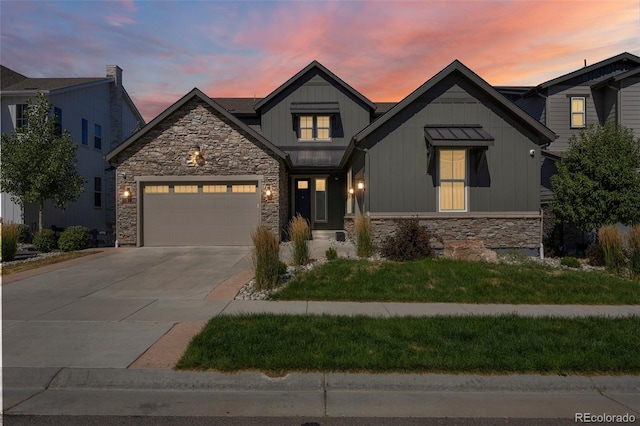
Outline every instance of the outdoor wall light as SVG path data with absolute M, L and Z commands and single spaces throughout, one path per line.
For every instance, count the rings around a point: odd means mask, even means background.
M 349 194 L 354 194 L 354 192 L 355 192 L 353 188 L 349 188 L 348 190 Z
M 132 198 L 132 194 L 130 190 L 127 187 L 123 193 L 123 200 L 126 202 L 131 202 Z
M 205 160 L 202 154 L 202 152 L 198 146 L 193 146 L 187 162 L 189 166 L 199 166 L 204 164 Z
M 363 181 L 359 181 L 357 184 L 358 191 L 359 190 L 364 190 L 364 183 Z
M 272 200 L 272 192 L 270 188 L 267 188 L 265 191 L 265 197 L 270 200 L 271 198 Z

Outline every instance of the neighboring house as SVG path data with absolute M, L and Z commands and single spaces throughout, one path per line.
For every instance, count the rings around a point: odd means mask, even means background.
M 373 103 L 315 60 L 263 99 L 210 98 L 196 88 L 107 155 L 107 160 L 117 167 L 117 240 L 122 245 L 250 245 L 250 234 L 260 222 L 284 238 L 289 219 L 297 213 L 308 219 L 313 232 L 345 230 L 352 233 L 354 215 L 360 211 L 372 216 L 377 242 L 394 229 L 391 221 L 418 215 L 441 240 L 481 239 L 491 248 L 515 248 L 537 252 L 540 246 L 541 225 L 540 202 L 540 148 L 554 141 L 554 133 L 516 106 L 457 60 L 399 103 Z
M 1 65 L 1 111 L 2 134 L 10 135 L 15 128 L 27 125 L 25 113 L 28 99 L 32 98 L 39 92 L 45 93 L 60 123 L 62 129 L 69 130 L 72 138 L 77 144 L 78 173 L 86 178 L 85 190 L 77 201 L 69 204 L 65 211 L 55 208 L 51 202 L 45 203 L 44 227 L 64 228 L 74 225 L 81 225 L 99 231 L 112 232 L 115 225 L 115 172 L 107 170 L 109 166 L 103 156 L 144 124 L 144 120 L 122 85 L 122 70 L 117 66 L 106 66 L 106 77 L 78 78 L 29 78 Z M 36 230 L 38 218 L 38 206 L 29 204 L 22 206 L 13 202 L 9 194 L 4 193 L 0 196 L 3 222 L 26 223 Z
M 608 120 L 632 129 L 636 137 L 640 137 L 640 57 L 626 52 L 607 59 L 543 83 L 526 91 L 519 97 L 512 98 L 515 103 L 554 132 L 558 137 L 543 152 L 541 202 L 547 205 L 553 198 L 550 182 L 550 178 L 556 171 L 555 164 L 568 149 L 570 138 L 591 124 L 603 124 Z M 511 88 L 511 92 L 515 93 L 518 88 Z

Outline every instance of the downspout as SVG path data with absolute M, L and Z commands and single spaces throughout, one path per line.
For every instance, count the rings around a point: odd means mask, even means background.
M 540 207 L 540 212 L 541 216 L 540 221 L 541 221 L 540 232 L 540 248 L 539 253 L 541 261 L 542 260 L 544 260 L 544 249 L 543 240 L 544 220 L 544 210 Z

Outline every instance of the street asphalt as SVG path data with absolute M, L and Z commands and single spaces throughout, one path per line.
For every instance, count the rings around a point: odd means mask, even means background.
M 174 371 L 170 369 L 191 338 L 208 319 L 217 315 L 262 312 L 297 314 L 370 315 L 386 317 L 408 315 L 496 315 L 510 313 L 532 316 L 640 315 L 640 306 L 476 305 L 461 304 L 233 301 L 233 296 L 250 275 L 251 261 L 248 247 L 106 249 L 103 253 L 2 281 L 2 373 L 4 413 L 19 419 L 23 416 L 158 416 L 188 416 L 280 418 L 439 418 L 574 419 L 576 413 L 632 415 L 640 419 L 640 378 L 636 376 L 584 376 L 393 374 L 291 373 L 283 377 L 269 377 L 259 372 L 223 373 Z M 315 242 L 313 249 L 316 256 L 323 254 L 328 242 Z M 351 255 L 349 245 L 339 246 L 340 255 Z

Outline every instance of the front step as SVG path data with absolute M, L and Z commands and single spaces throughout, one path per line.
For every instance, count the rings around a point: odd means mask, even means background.
M 337 240 L 336 233 L 340 232 L 346 235 L 346 231 L 342 230 L 312 230 L 312 238 L 315 240 L 331 240 L 329 239 Z

